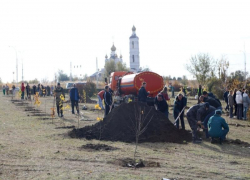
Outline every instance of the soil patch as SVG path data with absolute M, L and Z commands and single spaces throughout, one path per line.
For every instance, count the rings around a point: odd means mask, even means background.
M 110 151 L 117 150 L 118 148 L 106 145 L 107 144 L 87 144 L 80 147 L 80 149 L 97 150 L 95 151 Z
M 51 118 L 38 118 L 38 120 L 49 120 Z
M 30 111 L 30 113 L 42 113 L 42 110 L 35 110 L 37 109 L 30 110 L 26 110 L 25 108 L 25 111 Z
M 74 126 L 66 126 L 62 127 L 57 127 L 54 129 L 71 129 L 76 127 Z
M 250 127 L 249 125 L 244 125 L 236 123 L 234 124 L 227 124 L 231 126 L 242 127 Z
M 50 116 L 52 115 L 41 113 L 35 113 L 30 116 Z
M 143 120 L 144 118 L 144 122 L 141 126 L 142 128 L 146 127 L 145 131 L 140 135 L 139 142 L 162 142 L 183 143 L 183 140 L 187 142 L 191 141 L 191 133 L 187 131 L 183 130 L 178 130 L 166 117 L 162 112 L 156 111 L 154 107 L 148 106 L 146 104 L 138 102 L 132 102 L 127 104 L 125 103 L 113 109 L 111 113 L 107 115 L 105 119 L 91 126 L 87 126 L 79 129 L 74 129 L 69 132 L 69 136 L 73 138 L 99 139 L 103 140 L 112 141 L 135 142 L 135 133 L 134 131 L 140 115 Z
M 225 141 L 224 142 L 224 143 L 238 145 L 245 147 L 250 147 L 250 144 L 246 142 L 242 141 L 239 139 L 234 140 L 230 139 L 229 139 Z
M 126 159 L 117 159 L 113 161 L 108 162 L 111 164 L 113 164 L 119 166 L 133 168 L 151 167 L 160 167 L 160 163 L 158 162 L 150 161 L 146 161 L 139 159 L 141 160 L 136 160 L 136 162 L 133 161 L 135 160 L 128 158 L 124 158 Z
M 23 110 L 26 111 L 34 111 L 36 110 L 32 107 L 27 107 Z
M 14 102 L 12 103 L 17 102 L 22 102 L 22 100 L 11 100 L 11 102 Z
M 17 106 L 25 106 L 29 104 L 30 103 L 13 103 Z

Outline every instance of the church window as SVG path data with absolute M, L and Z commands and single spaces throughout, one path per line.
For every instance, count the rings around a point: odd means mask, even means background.
M 134 54 L 132 57 L 134 63 Z
M 134 50 L 134 41 L 132 41 L 132 47 Z

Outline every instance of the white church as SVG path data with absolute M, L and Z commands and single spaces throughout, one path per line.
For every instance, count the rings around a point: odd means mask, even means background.
M 139 38 L 136 34 L 136 29 L 134 25 L 132 28 L 132 34 L 129 39 L 130 57 L 130 71 L 134 72 L 138 72 L 140 69 L 140 64 L 139 47 Z M 107 61 L 114 60 L 115 63 L 119 62 L 123 63 L 122 55 L 118 56 L 116 52 L 116 48 L 113 43 L 113 47 L 112 45 L 111 50 L 110 56 L 109 58 L 106 54 L 105 59 L 105 64 Z M 97 78 L 97 76 L 101 77 L 104 73 L 104 69 L 103 67 L 100 71 L 93 74 L 89 77 L 93 80 Z
M 132 34 L 129 39 L 130 41 L 129 48 L 130 46 L 130 70 L 134 72 L 138 72 L 140 67 L 139 47 L 139 39 L 137 35 L 136 34 L 136 29 L 134 25 L 132 28 Z M 111 48 L 111 53 L 109 58 L 106 54 L 105 59 L 105 63 L 111 59 L 115 61 L 115 63 L 119 62 L 123 62 L 122 56 L 121 54 L 119 58 L 117 54 L 116 53 L 116 48 L 113 43 L 113 46 Z

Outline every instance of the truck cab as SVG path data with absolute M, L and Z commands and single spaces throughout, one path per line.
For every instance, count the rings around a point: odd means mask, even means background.
M 118 72 L 113 72 L 110 74 L 109 83 L 109 87 L 114 91 L 118 91 L 118 88 L 119 78 L 124 76 L 125 75 L 129 74 L 133 74 L 132 72 L 122 71 L 116 71 Z

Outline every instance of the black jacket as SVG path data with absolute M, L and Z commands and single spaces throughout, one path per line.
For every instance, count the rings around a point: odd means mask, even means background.
M 143 86 L 142 86 L 139 91 L 138 96 L 138 101 L 145 102 L 147 102 L 147 97 L 149 94 Z
M 112 105 L 112 98 L 110 93 L 105 91 L 104 95 L 104 99 L 105 105 L 110 106 Z
M 197 113 L 200 107 L 200 104 L 197 104 L 191 107 L 187 110 L 187 117 L 189 117 L 197 120 Z
M 226 103 L 228 103 L 228 97 L 229 91 L 225 91 L 223 96 Z
M 209 110 L 206 110 L 206 106 L 205 103 L 201 103 L 203 104 L 200 104 L 200 107 L 197 112 L 197 119 L 198 121 L 202 121 L 203 122 L 206 116 L 212 112 L 216 113 L 215 112 L 216 108 L 210 105 L 208 109 Z
M 167 109 L 168 111 L 168 106 L 167 102 L 163 99 L 162 101 L 158 101 L 157 97 L 156 95 L 154 103 L 157 107 L 157 110 L 163 112 L 164 113 Z
M 217 100 L 211 97 L 204 97 L 204 102 L 208 102 L 209 104 L 217 109 L 219 107 L 221 107 L 221 103 Z

